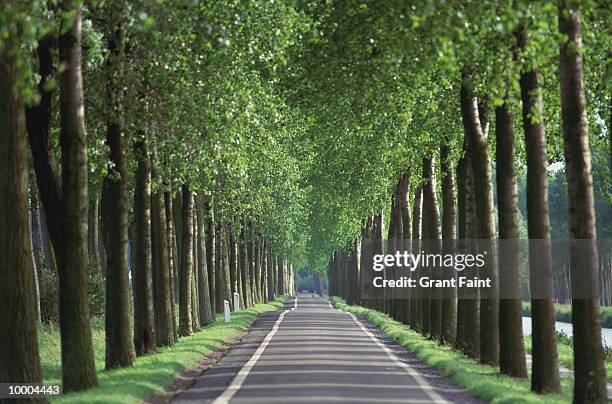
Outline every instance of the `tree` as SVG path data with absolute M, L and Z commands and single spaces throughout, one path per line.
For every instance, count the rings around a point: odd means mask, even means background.
M 495 110 L 496 130 L 496 171 L 499 226 L 499 270 L 500 274 L 499 329 L 500 342 L 499 351 L 501 372 L 517 378 L 526 378 L 527 374 L 522 327 L 522 303 L 520 299 L 518 225 L 518 197 L 515 170 L 515 136 L 514 115 L 509 111 L 508 98 Z
M 201 326 L 204 327 L 214 323 L 215 319 L 212 309 L 212 303 L 209 284 L 209 272 L 207 267 L 208 261 L 208 256 L 205 223 L 206 225 L 205 212 L 205 205 L 202 197 L 197 197 L 196 202 L 197 230 L 197 241 L 198 277 L 199 321 Z
M 179 282 L 179 319 L 178 332 L 179 336 L 187 336 L 192 334 L 192 318 L 191 314 L 193 257 L 193 196 L 191 191 L 187 185 L 182 185 L 182 226 L 183 233 L 181 245 L 182 247 L 180 264 L 181 263 Z
M 172 290 L 170 278 L 171 274 L 170 268 L 172 263 L 170 255 L 168 240 L 166 213 L 162 179 L 154 169 L 153 174 L 155 188 L 152 199 L 151 217 L 152 244 L 153 256 L 154 302 L 156 346 L 171 346 L 175 342 L 173 313 Z
M 523 124 L 527 171 L 527 204 L 528 236 L 530 240 L 542 240 L 533 242 L 529 247 L 530 285 L 532 293 L 531 305 L 532 323 L 532 368 L 531 387 L 534 392 L 556 392 L 560 390 L 559 368 L 558 364 L 553 298 L 552 271 L 552 259 L 550 241 L 549 211 L 548 204 L 547 161 L 546 143 L 538 72 L 532 68 L 520 74 Z M 525 31 L 519 31 L 518 45 L 523 48 L 527 39 Z
M 134 144 L 134 150 L 138 163 L 135 181 L 136 185 L 134 193 L 135 238 L 134 247 L 133 285 L 134 297 L 134 343 L 137 356 L 154 351 L 156 345 L 153 303 L 153 292 L 151 222 L 151 165 L 148 147 L 147 134 L 143 133 L 142 138 L 137 140 Z
M 129 283 L 128 244 L 128 173 L 127 168 L 124 105 L 124 92 L 122 80 L 125 73 L 125 28 L 120 16 L 119 24 L 108 37 L 108 45 L 109 53 L 106 65 L 106 96 L 109 107 L 106 117 L 107 121 L 106 144 L 110 152 L 109 157 L 112 164 L 103 182 L 102 197 L 103 238 L 107 257 L 106 280 L 106 308 L 105 312 L 106 348 L 105 369 L 131 366 L 135 356 L 134 344 L 130 330 L 130 311 L 124 309 L 131 306 Z M 110 19 L 121 15 L 124 3 L 121 2 L 108 9 Z
M 465 133 L 469 136 L 468 147 L 474 178 L 474 183 L 478 236 L 478 240 L 495 240 L 495 230 L 491 166 L 486 140 L 488 132 L 484 106 L 473 96 L 469 95 L 467 87 L 461 86 L 461 102 L 462 118 L 465 128 Z M 495 254 L 495 246 L 491 242 L 485 248 L 491 250 L 485 257 L 485 264 L 481 270 L 482 277 L 491 279 L 492 288 L 482 292 L 480 300 L 480 323 L 488 325 L 480 328 L 480 363 L 496 366 L 499 362 L 499 319 L 498 284 Z
M 444 143 L 440 147 L 441 173 L 442 207 L 442 243 L 443 253 L 454 253 L 456 245 L 456 202 L 455 178 L 450 159 L 449 147 Z M 453 344 L 456 336 L 457 316 L 457 288 L 445 288 L 443 292 L 442 313 L 442 341 L 448 344 Z M 449 274 L 444 274 L 446 278 L 454 277 L 455 273 Z
M 52 59 L 53 36 L 49 34 L 39 42 L 37 52 L 41 79 L 39 85 L 41 97 L 39 104 L 27 110 L 26 120 L 38 186 L 57 264 L 59 283 L 59 309 L 62 356 L 62 384 L 65 392 L 83 390 L 97 385 L 93 353 L 87 295 L 87 222 L 88 198 L 86 137 L 83 98 L 83 83 L 81 65 L 82 7 L 73 10 L 71 2 L 63 2 L 61 10 L 69 15 L 74 10 L 74 18 L 66 20 L 66 28 L 59 37 L 59 63 L 65 67 L 59 77 L 61 174 L 55 161 L 49 129 L 51 118 L 52 94 L 45 83 L 52 81 L 53 66 Z
M 42 378 L 37 339 L 37 327 L 35 272 L 28 224 L 27 144 L 24 101 L 22 92 L 23 80 L 19 71 L 19 25 L 18 14 L 21 11 L 16 4 L 0 11 L 0 33 L 3 37 L 0 47 L 0 94 L 3 100 L 0 106 L 0 149 L 2 153 L 0 160 L 0 192 L 3 196 L 0 201 L 0 302 L 0 383 L 42 383 Z
M 439 240 L 441 239 L 440 228 L 440 216 L 438 208 L 438 201 L 436 188 L 435 171 L 435 164 L 434 157 L 423 158 L 423 177 L 425 182 L 423 186 L 423 223 L 422 238 L 425 243 L 425 249 L 433 251 L 435 253 L 440 253 L 441 249 Z M 441 330 L 442 324 L 441 289 L 423 290 L 423 319 L 424 331 L 436 339 L 442 340 Z M 444 270 L 443 268 L 425 269 L 425 274 L 433 278 L 440 276 L 435 273 Z
M 582 50 L 581 16 L 580 9 L 571 7 L 565 0 L 560 0 L 558 4 L 559 14 L 559 32 L 565 36 L 560 47 L 560 84 L 565 166 L 568 190 L 571 238 L 578 241 L 572 243 L 570 251 L 571 281 L 574 294 L 572 301 L 572 317 L 574 341 L 575 374 L 574 395 L 574 402 L 605 402 L 607 397 L 599 311 L 597 266 L 598 262 L 597 246 L 595 242 L 596 230 L 590 154 L 588 138 L 588 130 L 584 92 Z M 592 297 L 584 298 L 575 295 L 583 290 L 592 293 Z

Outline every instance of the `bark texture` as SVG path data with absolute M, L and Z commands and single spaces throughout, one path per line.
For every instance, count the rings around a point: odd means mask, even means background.
M 527 170 L 527 206 L 528 236 L 530 240 L 537 240 L 529 250 L 530 286 L 532 294 L 536 297 L 531 299 L 532 327 L 532 369 L 531 386 L 532 390 L 540 393 L 560 391 L 560 381 L 555 330 L 555 317 L 554 313 L 552 261 L 548 204 L 547 157 L 539 79 L 537 71 L 531 70 L 521 74 L 520 81 Z M 519 41 L 526 41 L 524 32 Z
M 499 235 L 501 246 L 499 254 L 500 290 L 502 298 L 499 303 L 500 331 L 500 368 L 501 372 L 517 378 L 527 378 L 527 372 L 522 327 L 522 302 L 520 298 L 519 252 L 518 237 L 518 194 L 516 180 L 514 156 L 515 152 L 515 135 L 514 118 L 505 103 L 496 108 L 496 170 L 498 209 Z
M 192 334 L 192 321 L 191 310 L 192 288 L 193 252 L 193 196 L 188 186 L 183 184 L 182 189 L 182 223 L 181 227 L 183 231 L 181 245 L 182 247 L 180 265 L 179 288 L 179 321 L 178 332 L 179 336 L 186 336 Z
M 582 50 L 581 16 L 580 9 L 567 7 L 566 0 L 559 0 L 559 31 L 568 38 L 560 46 L 560 73 L 561 105 L 566 177 L 567 181 L 571 239 L 580 241 L 572 244 L 570 251 L 571 276 L 572 290 L 592 291 L 595 295 L 591 298 L 572 298 L 572 321 L 573 325 L 575 369 L 574 402 L 578 403 L 593 402 L 606 402 L 607 398 L 603 350 L 601 343 L 601 330 L 598 295 L 598 255 L 597 251 L 593 185 L 584 89 Z
M 17 80 L 18 68 L 15 62 L 4 50 L 0 50 L 0 95 L 2 99 L 0 106 L 0 196 L 0 275 L 0 349 L 0 383 L 42 383 L 42 377 L 38 349 L 35 274 L 28 218 L 27 155 L 27 144 L 24 103 L 21 93 L 14 88 Z
M 205 215 L 206 211 L 204 202 L 201 197 L 196 200 L 197 228 L 197 244 L 198 252 L 197 256 L 198 262 L 198 289 L 199 311 L 199 316 L 200 326 L 203 327 L 214 323 L 215 319 L 212 309 L 212 303 L 210 293 L 209 278 L 208 276 L 209 272 L 207 267 L 208 263 L 208 256 L 206 235 L 206 231 L 205 227 L 206 223 Z
M 454 254 L 456 243 L 456 196 L 454 171 L 451 166 L 451 162 L 449 158 L 449 149 L 447 145 L 440 145 L 441 174 L 442 209 L 442 247 L 445 254 Z M 454 344 L 456 334 L 457 312 L 457 292 L 456 288 L 446 288 L 443 290 L 442 313 L 442 325 L 441 336 L 444 343 Z M 455 273 L 445 273 L 445 278 L 455 277 Z
M 154 179 L 156 183 L 156 189 L 152 197 L 152 230 L 154 273 L 154 302 L 156 346 L 169 346 L 173 345 L 175 341 L 173 317 L 173 306 L 171 299 L 170 267 L 171 263 L 168 241 L 166 213 L 162 179 L 160 176 L 154 174 Z
M 117 77 L 122 75 L 122 49 L 120 39 L 113 36 L 109 39 L 109 54 L 107 88 L 107 99 L 117 109 L 108 115 L 106 143 L 110 151 L 111 168 L 103 183 L 102 200 L 104 228 L 104 242 L 107 255 L 106 282 L 106 319 L 105 323 L 106 335 L 106 369 L 130 366 L 134 359 L 135 353 L 130 328 L 130 310 L 126 310 L 131 304 L 129 285 L 128 242 L 128 202 L 126 148 L 126 141 L 123 131 L 122 112 L 123 88 L 117 81 Z
M 216 307 L 215 297 L 216 295 L 216 257 L 217 256 L 216 245 L 215 223 L 214 216 L 214 209 L 210 200 L 206 200 L 206 252 L 207 252 L 206 256 L 208 276 L 210 302 L 211 312 L 214 319 L 216 314 L 216 313 L 222 311 L 222 308 Z
M 134 230 L 134 265 L 132 271 L 132 279 L 134 295 L 134 343 L 137 356 L 154 351 L 156 345 L 154 321 L 153 300 L 152 250 L 151 229 L 151 165 L 146 135 L 134 143 L 134 152 L 138 165 L 135 177 L 134 204 L 134 217 L 135 221 Z
M 495 240 L 495 228 L 492 181 L 491 163 L 487 145 L 487 121 L 484 115 L 484 107 L 482 103 L 480 105 L 475 97 L 469 94 L 466 86 L 461 86 L 461 100 L 462 118 L 465 128 L 465 133 L 469 136 L 468 149 L 473 172 L 477 220 L 477 237 L 481 242 Z M 498 274 L 495 256 L 495 247 L 491 241 L 488 246 L 489 252 L 485 256 L 485 264 L 481 269 L 480 277 L 491 279 L 492 288 L 481 290 L 480 303 L 480 322 L 487 325 L 480 328 L 480 363 L 496 366 L 499 364 L 499 312 L 498 289 Z
M 65 67 L 59 78 L 60 100 L 60 128 L 61 174 L 56 162 L 49 134 L 49 123 L 51 118 L 52 94 L 45 90 L 45 83 L 53 72 L 52 53 L 54 38 L 49 35 L 40 41 L 38 50 L 41 102 L 37 105 L 27 110 L 27 124 L 37 181 L 43 205 L 46 222 L 53 248 L 49 249 L 49 263 L 56 262 L 59 281 L 59 308 L 62 361 L 62 384 L 65 392 L 80 390 L 96 386 L 97 382 L 92 348 L 87 289 L 88 262 L 87 251 L 87 234 L 88 198 L 86 133 L 85 128 L 81 63 L 82 11 L 79 7 L 69 29 L 59 37 L 59 60 Z M 51 259 L 54 251 L 56 260 Z

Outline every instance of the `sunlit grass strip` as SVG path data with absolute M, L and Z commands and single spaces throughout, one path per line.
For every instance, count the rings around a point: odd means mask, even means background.
M 51 400 L 55 402 L 78 403 L 136 403 L 157 392 L 161 391 L 185 368 L 195 367 L 205 355 L 221 347 L 244 331 L 248 329 L 259 313 L 281 309 L 286 297 L 267 304 L 260 304 L 238 313 L 232 313 L 231 322 L 227 324 L 223 322 L 222 316 L 218 316 L 216 323 L 188 337 L 180 338 L 174 346 L 167 348 L 160 348 L 157 353 L 138 358 L 131 367 L 104 372 L 104 327 L 94 323 L 93 336 L 99 387 L 78 393 L 67 394 Z M 45 384 L 60 384 L 61 375 L 59 332 L 57 328 L 41 327 L 39 341 Z
M 431 366 L 441 369 L 444 374 L 453 379 L 458 386 L 464 388 L 477 397 L 495 403 L 566 403 L 571 402 L 571 381 L 566 378 L 563 382 L 563 395 L 538 395 L 530 391 L 530 381 L 517 379 L 500 375 L 499 370 L 493 367 L 479 364 L 472 359 L 448 347 L 439 345 L 436 341 L 431 340 L 412 330 L 407 326 L 392 319 L 388 316 L 377 311 L 358 306 L 349 306 L 340 298 L 332 297 L 333 302 L 339 309 L 363 316 L 375 325 L 396 342 L 414 352 L 422 361 Z

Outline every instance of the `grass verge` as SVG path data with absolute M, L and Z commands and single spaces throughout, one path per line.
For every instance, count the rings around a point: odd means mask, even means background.
M 72 403 L 138 403 L 147 397 L 162 390 L 185 368 L 193 367 L 199 363 L 203 356 L 217 349 L 249 328 L 256 316 L 260 313 L 281 309 L 286 299 L 282 298 L 266 304 L 259 304 L 238 313 L 232 313 L 231 323 L 224 323 L 222 316 L 218 316 L 216 322 L 191 336 L 180 338 L 173 347 L 159 348 L 156 353 L 137 358 L 132 367 L 107 371 L 103 371 L 105 343 L 103 322 L 93 321 L 92 330 L 95 358 L 99 387 L 82 392 L 68 394 L 52 399 L 53 402 Z M 42 326 L 39 330 L 39 347 L 45 384 L 61 384 L 61 355 L 59 333 L 57 326 Z
M 333 302 L 339 309 L 363 316 L 395 341 L 416 354 L 422 361 L 431 366 L 441 369 L 445 375 L 453 379 L 457 385 L 468 390 L 476 397 L 495 403 L 566 403 L 571 402 L 571 381 L 565 378 L 563 382 L 563 393 L 559 395 L 538 395 L 530 391 L 530 380 L 522 380 L 500 375 L 498 369 L 493 367 L 479 364 L 470 358 L 446 346 L 441 346 L 436 341 L 431 340 L 412 330 L 407 326 L 392 319 L 388 316 L 377 311 L 358 306 L 349 306 L 340 298 L 332 297 Z
M 557 340 L 557 346 L 558 358 L 560 365 L 570 369 L 574 369 L 574 362 L 573 345 L 570 343 L 565 341 L 561 341 Z M 606 358 L 605 364 L 606 374 L 608 382 L 612 382 L 612 361 Z M 524 339 L 526 352 L 532 353 L 532 341 L 531 336 L 525 336 Z

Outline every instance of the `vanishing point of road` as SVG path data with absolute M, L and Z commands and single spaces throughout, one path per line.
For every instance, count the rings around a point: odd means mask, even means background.
M 303 294 L 287 302 L 283 312 L 265 313 L 259 316 L 247 336 L 218 362 L 199 376 L 194 384 L 175 398 L 175 403 L 211 403 L 215 404 L 236 403 L 380 403 L 477 403 L 481 402 L 456 386 L 439 371 L 423 364 L 411 353 L 388 340 L 378 329 L 350 314 L 333 308 L 327 300 Z

